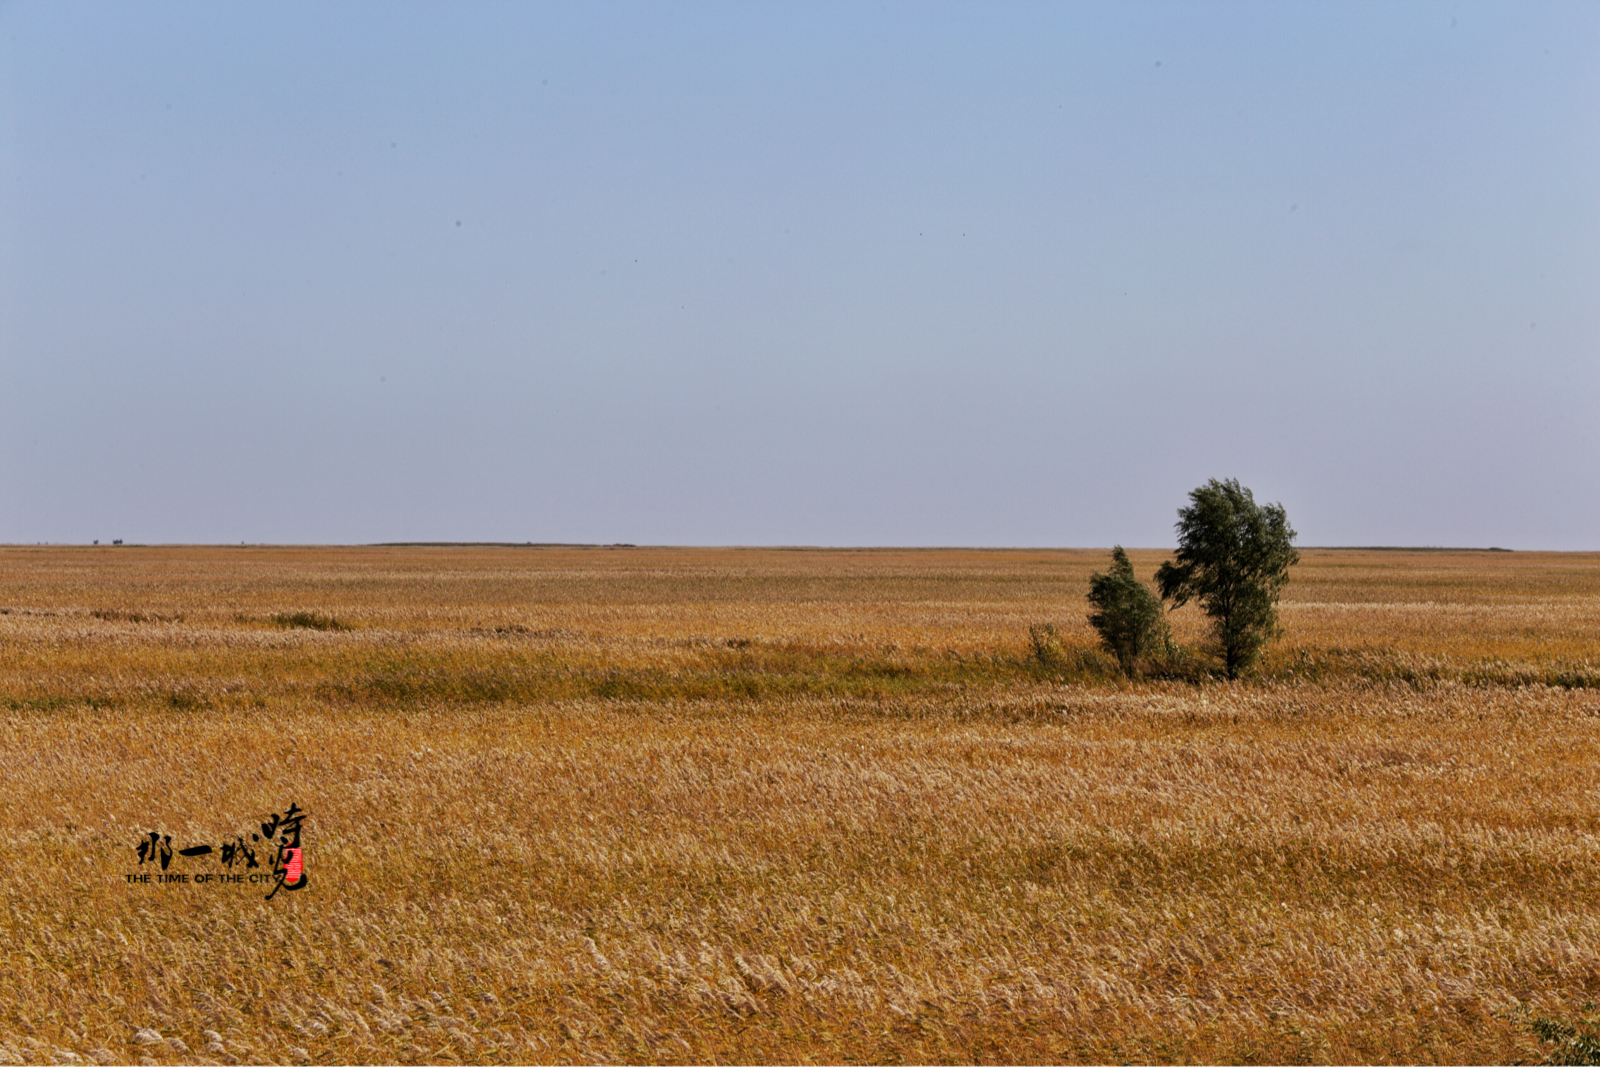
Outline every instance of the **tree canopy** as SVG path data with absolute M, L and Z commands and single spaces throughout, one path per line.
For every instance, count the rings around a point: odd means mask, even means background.
M 1179 509 L 1178 534 L 1179 546 L 1175 560 L 1164 563 L 1155 575 L 1163 599 L 1178 607 L 1194 599 L 1212 622 L 1214 638 L 1229 678 L 1235 678 L 1254 663 L 1267 641 L 1277 635 L 1277 601 L 1288 576 L 1288 568 L 1300 560 L 1292 544 L 1296 535 L 1281 504 L 1257 505 L 1250 490 L 1234 479 L 1220 482 L 1213 479 L 1190 493 L 1190 506 Z

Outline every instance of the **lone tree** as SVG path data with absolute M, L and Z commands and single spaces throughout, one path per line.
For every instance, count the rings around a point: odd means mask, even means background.
M 1109 574 L 1093 573 L 1090 579 L 1089 600 L 1096 610 L 1089 615 L 1089 622 L 1098 633 L 1105 648 L 1116 656 L 1124 672 L 1132 676 L 1140 659 L 1165 642 L 1166 632 L 1161 601 L 1135 578 L 1131 563 L 1121 545 L 1113 549 L 1113 564 Z
M 1221 483 L 1214 479 L 1190 493 L 1191 506 L 1179 509 L 1177 562 L 1165 562 L 1155 575 L 1162 598 L 1180 607 L 1193 598 L 1212 620 L 1214 637 L 1230 680 L 1252 665 L 1267 641 L 1278 634 L 1276 604 L 1290 567 L 1300 559 L 1292 545 L 1295 535 L 1280 504 L 1257 506 L 1250 491 L 1233 478 Z

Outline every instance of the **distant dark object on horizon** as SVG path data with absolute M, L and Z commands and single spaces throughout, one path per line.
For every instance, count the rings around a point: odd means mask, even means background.
M 1402 552 L 1503 552 L 1508 553 L 1515 550 L 1499 547 L 1459 547 L 1437 546 L 1311 546 L 1306 550 L 1379 551 Z

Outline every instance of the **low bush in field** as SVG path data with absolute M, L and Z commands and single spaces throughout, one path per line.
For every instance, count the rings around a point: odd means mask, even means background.
M 353 628 L 334 617 L 311 612 L 301 611 L 292 613 L 280 613 L 272 615 L 271 620 L 275 625 L 289 629 L 309 629 L 321 631 L 345 631 Z

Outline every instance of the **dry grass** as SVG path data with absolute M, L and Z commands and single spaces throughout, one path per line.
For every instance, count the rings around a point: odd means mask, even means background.
M 1532 1015 L 1574 1016 L 1600 989 L 1600 556 L 1307 551 L 1288 589 L 1284 637 L 1258 678 L 1242 683 L 1123 682 L 1091 651 L 1082 595 L 1105 553 L 471 549 L 0 549 L 1 837 L 13 874 L 2 917 L 9 966 L 0 972 L 0 1059 L 210 1061 L 1536 1061 L 1546 1052 L 1526 1024 Z M 292 801 L 307 809 L 308 890 L 267 901 L 256 887 L 129 886 L 139 834 L 160 828 L 180 844 L 235 834 Z M 1029 657 L 1029 624 L 1055 622 L 1069 654 L 1049 668 Z M 218 870 L 214 859 L 174 860 L 174 870 Z M 1184 611 L 1178 639 L 1198 641 L 1199 622 Z M 184 1045 L 133 1043 L 141 1027 Z M 1161 557 L 1133 553 L 1142 577 Z

